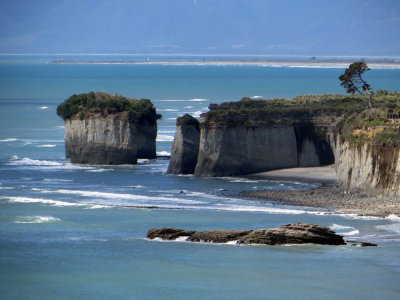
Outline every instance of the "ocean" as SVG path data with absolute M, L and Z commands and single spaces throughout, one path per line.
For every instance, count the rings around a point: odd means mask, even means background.
M 73 94 L 94 91 L 121 94 L 128 97 L 150 98 L 163 117 L 158 123 L 157 153 L 162 156 L 170 153 L 175 130 L 175 119 L 188 112 L 196 117 L 207 110 L 210 103 L 239 100 L 243 97 L 288 98 L 301 94 L 345 93 L 338 79 L 344 68 L 322 68 L 225 65 L 52 64 L 54 59 L 101 59 L 108 56 L 29 55 L 2 55 L 0 59 L 0 299 L 339 299 L 398 299 L 400 295 L 400 218 L 394 215 L 384 218 L 334 214 L 322 209 L 281 205 L 264 201 L 238 198 L 233 196 L 242 190 L 281 189 L 289 190 L 314 188 L 319 185 L 281 181 L 251 180 L 240 177 L 208 178 L 167 175 L 168 159 L 140 160 L 137 165 L 108 166 L 74 165 L 65 160 L 64 123 L 56 114 L 56 106 Z M 174 227 L 193 230 L 222 229 L 257 229 L 299 222 L 313 223 L 330 227 L 347 239 L 377 243 L 379 247 L 326 246 L 314 245 L 268 246 L 241 246 L 237 245 L 151 241 L 146 239 L 147 230 L 156 227 Z M 400 69 L 373 69 L 366 74 L 373 89 L 400 90 Z

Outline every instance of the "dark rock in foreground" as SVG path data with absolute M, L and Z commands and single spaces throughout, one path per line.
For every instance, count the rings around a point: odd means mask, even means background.
M 260 244 L 271 245 L 294 244 L 303 244 L 308 243 L 328 245 L 346 245 L 342 236 L 338 235 L 333 231 L 327 227 L 311 224 L 297 223 L 299 224 L 292 224 L 282 225 L 275 228 L 271 228 L 255 230 L 225 230 L 193 231 L 170 228 L 150 229 L 148 232 L 147 237 L 151 239 L 158 238 L 165 240 L 174 240 L 181 237 L 187 237 L 187 241 L 198 242 L 226 243 L 235 241 L 239 244 Z

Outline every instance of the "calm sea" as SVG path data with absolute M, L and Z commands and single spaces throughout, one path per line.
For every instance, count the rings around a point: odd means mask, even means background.
M 400 219 L 394 215 L 388 218 L 357 217 L 350 215 L 333 215 L 317 209 L 286 206 L 255 200 L 233 198 L 229 195 L 241 190 L 273 189 L 303 189 L 317 186 L 296 182 L 254 181 L 243 178 L 198 178 L 165 174 L 168 160 L 140 160 L 137 166 L 106 166 L 74 165 L 65 160 L 64 125 L 55 113 L 57 105 L 73 94 L 92 91 L 101 91 L 151 99 L 163 117 L 158 124 L 157 152 L 161 155 L 170 153 L 177 116 L 188 113 L 197 117 L 208 109 L 208 104 L 236 100 L 244 96 L 283 97 L 315 93 L 344 93 L 337 78 L 345 70 L 338 68 L 298 68 L 255 66 L 154 65 L 104 64 L 51 64 L 52 60 L 59 58 L 105 58 L 93 56 L 0 56 L 0 299 L 339 299 L 400 299 Z M 145 238 L 147 230 L 154 227 L 174 227 L 199 230 L 218 228 L 235 229 L 254 229 L 294 222 L 308 222 L 327 226 L 350 239 L 378 243 L 379 247 L 322 246 L 314 245 L 290 246 L 244 246 L 150 241 Z M 378 69 L 369 71 L 367 79 L 375 89 L 400 90 L 400 69 Z M 166 209 L 137 209 L 129 206 L 157 206 Z

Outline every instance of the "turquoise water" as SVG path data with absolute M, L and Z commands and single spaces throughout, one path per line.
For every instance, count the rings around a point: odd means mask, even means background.
M 159 123 L 157 152 L 164 155 L 170 152 L 177 116 L 188 113 L 198 116 L 212 103 L 239 99 L 244 96 L 289 97 L 306 93 L 344 93 L 337 78 L 344 69 L 279 68 L 248 66 L 87 65 L 83 64 L 50 64 L 54 57 L 23 56 L 1 56 L 0 61 L 0 299 L 335 299 L 339 298 L 362 299 L 398 299 L 400 295 L 400 218 L 393 216 L 386 218 L 357 217 L 350 215 L 334 215 L 322 210 L 279 205 L 256 200 L 234 198 L 230 195 L 241 190 L 312 188 L 316 186 L 297 182 L 255 181 L 242 178 L 198 178 L 165 174 L 168 160 L 142 160 L 136 166 L 91 166 L 73 165 L 64 160 L 63 122 L 55 115 L 56 106 L 71 94 L 95 90 L 122 94 L 126 96 L 150 98 L 163 116 Z M 145 238 L 147 230 L 154 227 L 175 227 L 199 230 L 216 228 L 251 229 L 270 227 L 292 222 L 308 222 L 328 226 L 350 239 L 379 243 L 379 247 L 367 248 L 344 246 L 241 246 L 149 241 Z M 400 90 L 400 69 L 381 70 L 371 70 L 368 79 L 374 88 Z M 134 206 L 157 206 L 165 209 L 139 209 Z

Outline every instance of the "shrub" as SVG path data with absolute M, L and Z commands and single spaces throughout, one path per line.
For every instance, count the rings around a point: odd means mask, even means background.
M 142 100 L 127 98 L 119 94 L 113 95 L 100 92 L 97 93 L 91 92 L 86 94 L 73 95 L 67 99 L 57 107 L 57 114 L 64 120 L 70 119 L 77 115 L 79 119 L 83 120 L 91 114 L 94 113 L 98 113 L 105 115 L 114 113 L 127 112 L 129 120 L 132 122 L 141 122 L 146 120 L 152 124 L 162 117 L 161 115 L 156 113 L 156 110 L 150 100 L 146 99 L 140 99 Z

